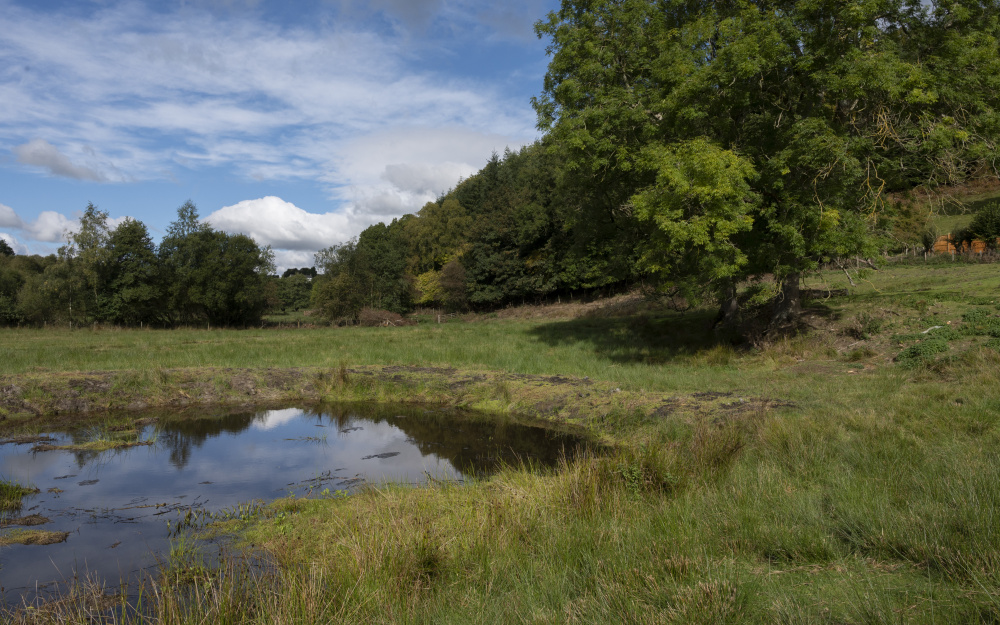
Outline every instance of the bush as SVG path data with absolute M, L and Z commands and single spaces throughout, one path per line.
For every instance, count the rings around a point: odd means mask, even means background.
M 390 326 L 398 326 L 408 324 L 400 314 L 388 311 L 370 308 L 364 308 L 359 312 L 358 319 L 358 324 L 367 327 Z
M 998 245 L 997 239 L 1000 238 L 1000 202 L 992 202 L 982 207 L 976 214 L 967 229 L 969 233 L 976 239 L 982 240 L 989 249 L 996 249 Z
M 882 331 L 884 320 L 867 312 L 861 312 L 855 318 L 853 322 L 847 329 L 847 333 L 857 339 L 866 340 Z

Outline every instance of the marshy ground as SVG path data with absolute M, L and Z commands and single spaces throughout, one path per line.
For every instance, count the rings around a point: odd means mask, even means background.
M 505 414 L 524 414 L 590 433 L 615 447 L 611 453 L 582 457 L 540 473 L 512 467 L 477 483 L 414 488 L 375 486 L 346 497 L 284 498 L 226 527 L 244 554 L 270 563 L 261 569 L 236 556 L 219 567 L 200 566 L 192 551 L 178 551 L 167 573 L 147 589 L 148 618 L 169 622 L 374 622 L 979 623 L 1000 621 L 1000 280 L 996 265 L 936 259 L 892 264 L 848 281 L 841 271 L 807 278 L 810 299 L 799 332 L 755 347 L 733 346 L 710 331 L 713 310 L 673 311 L 638 297 L 541 307 L 404 327 L 223 331 L 5 330 L 0 353 L 0 424 L 6 437 L 40 433 L 42 418 L 67 422 L 98 414 L 126 426 L 137 409 L 182 409 L 204 404 L 261 405 L 301 397 L 333 400 L 434 402 Z M 85 622 L 89 598 L 62 603 L 60 616 Z

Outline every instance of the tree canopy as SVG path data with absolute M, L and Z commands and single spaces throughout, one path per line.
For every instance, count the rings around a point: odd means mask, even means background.
M 144 223 L 127 217 L 112 230 L 108 225 L 108 214 L 89 203 L 81 218 L 79 229 L 70 234 L 68 243 L 59 250 L 59 256 L 0 256 L 0 323 L 109 323 L 128 326 L 209 323 L 216 325 L 240 326 L 258 323 L 266 309 L 275 302 L 274 287 L 268 276 L 274 269 L 270 248 L 262 248 L 246 235 L 221 233 L 200 222 L 195 204 L 187 202 L 178 211 L 178 217 L 157 249 Z
M 608 197 L 605 210 L 630 213 L 650 230 L 642 252 L 642 268 L 660 278 L 664 286 L 695 297 L 705 285 L 720 300 L 734 296 L 737 284 L 772 276 L 788 284 L 832 257 L 873 254 L 887 212 L 885 193 L 922 184 L 954 183 L 992 168 L 997 156 L 997 100 L 1000 95 L 997 6 L 995 1 L 845 0 L 706 1 L 698 0 L 563 0 L 561 8 L 536 25 L 538 35 L 549 38 L 551 59 L 543 94 L 534 101 L 541 127 L 565 155 L 568 172 L 602 182 Z

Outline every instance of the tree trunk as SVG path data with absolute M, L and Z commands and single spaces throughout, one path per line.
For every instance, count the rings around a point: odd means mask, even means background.
M 725 290 L 725 294 L 722 299 L 719 312 L 712 326 L 714 328 L 733 326 L 739 311 L 738 293 L 735 285 L 730 285 Z
M 783 281 L 781 291 L 775 301 L 771 323 L 772 329 L 796 321 L 801 313 L 800 273 L 795 272 L 786 276 Z

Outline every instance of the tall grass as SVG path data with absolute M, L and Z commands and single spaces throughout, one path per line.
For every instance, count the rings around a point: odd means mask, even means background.
M 0 514 L 7 512 L 16 511 L 20 510 L 23 504 L 23 499 L 28 496 L 40 492 L 37 488 L 29 486 L 23 485 L 16 481 L 4 478 L 0 478 Z

